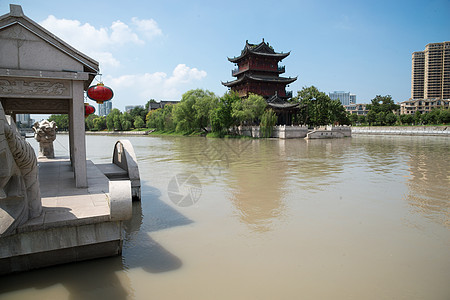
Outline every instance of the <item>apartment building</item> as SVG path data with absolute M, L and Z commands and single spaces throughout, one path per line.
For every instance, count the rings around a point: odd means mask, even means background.
M 426 45 L 425 51 L 415 52 L 412 55 L 411 99 L 450 99 L 450 42 L 443 42 L 441 43 L 431 43 Z
M 412 64 L 411 87 L 411 99 L 424 99 L 424 88 L 425 66 L 425 54 L 424 50 L 419 52 L 414 52 L 412 55 Z
M 366 107 L 367 104 L 351 104 L 347 105 L 344 105 L 345 110 L 351 114 L 363 115 L 367 115 L 368 113 L 368 111 Z
M 432 109 L 437 108 L 443 108 L 448 109 L 450 100 L 446 99 L 431 99 L 433 100 L 427 99 L 420 99 L 416 100 L 412 99 L 411 100 L 402 102 L 400 104 L 400 114 L 415 114 L 416 111 L 419 111 L 421 113 L 427 113 L 431 111 Z

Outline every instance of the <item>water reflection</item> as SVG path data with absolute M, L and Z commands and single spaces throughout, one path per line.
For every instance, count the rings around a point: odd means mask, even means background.
M 409 189 L 408 193 L 405 197 L 409 204 L 412 206 L 413 210 L 422 214 L 428 218 L 445 226 L 450 227 L 450 204 L 449 197 L 450 175 L 450 163 L 448 159 L 448 144 L 434 144 L 424 140 L 417 140 L 412 142 L 409 148 L 409 153 L 406 157 L 410 175 L 408 179 L 408 185 Z
M 405 154 L 409 152 L 408 145 L 402 137 L 386 137 L 372 136 L 370 137 L 355 138 L 353 144 L 356 149 L 354 149 L 355 153 L 362 155 L 368 166 L 373 172 L 384 176 L 397 175 L 404 175 L 402 173 L 405 169 Z
M 285 212 L 285 206 L 283 202 L 283 195 L 286 181 L 287 165 L 282 144 L 277 140 L 255 141 L 251 142 L 239 140 L 230 141 L 231 148 L 236 144 L 248 144 L 239 156 L 235 155 L 235 159 L 233 159 L 226 177 L 227 182 L 231 191 L 231 195 L 229 199 L 237 210 L 240 220 L 244 223 L 248 225 L 254 230 L 260 232 L 271 230 L 274 221 L 283 218 Z
M 301 190 L 307 190 L 313 192 L 321 191 L 329 186 L 338 183 L 341 179 L 340 174 L 343 173 L 345 164 L 350 162 L 347 161 L 349 149 L 351 146 L 351 139 L 335 139 L 333 140 L 297 140 L 292 143 L 289 142 L 288 157 L 293 173 L 294 178 L 300 186 Z

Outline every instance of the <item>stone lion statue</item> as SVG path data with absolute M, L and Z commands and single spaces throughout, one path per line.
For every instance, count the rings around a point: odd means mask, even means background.
M 0 102 L 0 237 L 12 234 L 16 228 L 30 219 L 37 217 L 42 213 L 41 197 L 38 176 L 37 159 L 33 148 L 26 140 L 21 137 L 14 122 L 10 116 L 6 116 Z
M 42 120 L 44 121 L 34 123 L 33 130 L 35 133 L 34 137 L 39 143 L 39 157 L 54 158 L 54 151 L 53 142 L 56 138 L 56 131 L 57 127 L 54 121 L 49 122 L 48 120 Z

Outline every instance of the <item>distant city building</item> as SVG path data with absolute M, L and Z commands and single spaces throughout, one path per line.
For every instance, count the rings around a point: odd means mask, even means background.
M 154 110 L 161 108 L 164 108 L 165 105 L 170 104 L 176 104 L 180 102 L 178 101 L 162 101 L 158 102 L 150 102 L 149 105 L 149 111 Z
M 346 105 L 355 104 L 356 102 L 356 95 L 354 94 L 350 94 L 350 92 L 339 91 L 335 91 L 331 93 L 329 93 L 330 100 L 338 100 L 342 103 L 341 104 L 345 106 Z
M 129 112 L 136 107 L 139 107 L 144 108 L 144 106 L 140 105 L 128 105 L 130 106 L 125 106 L 125 111 L 128 112 Z
M 417 111 L 421 113 L 426 113 L 431 111 L 432 109 L 437 108 L 443 108 L 448 109 L 450 100 L 446 99 L 427 99 L 420 99 L 416 100 L 412 99 L 411 100 L 405 101 L 400 103 L 400 114 L 415 114 L 416 112 Z
M 112 108 L 112 102 L 110 101 L 108 101 L 101 104 L 98 104 L 98 115 L 101 116 L 106 116 L 111 112 Z
M 32 119 L 30 118 L 30 114 L 17 114 L 16 117 L 16 123 L 20 123 L 19 122 L 27 127 L 31 127 Z
M 367 110 L 366 105 L 368 104 L 351 104 L 347 105 L 344 105 L 345 110 L 351 114 L 363 115 L 367 115 L 369 111 Z
M 450 99 L 450 42 L 444 42 L 440 43 L 431 43 L 426 45 L 425 51 L 421 51 L 412 53 L 411 95 L 411 99 Z

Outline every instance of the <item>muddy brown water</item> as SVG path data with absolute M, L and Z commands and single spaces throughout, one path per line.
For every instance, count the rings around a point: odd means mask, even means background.
M 450 184 L 449 139 L 443 137 L 360 136 L 346 139 L 324 140 L 289 140 L 213 139 L 197 137 L 167 137 L 126 137 L 133 143 L 138 160 L 142 183 L 142 202 L 133 203 L 133 219 L 125 222 L 123 256 L 64 265 L 0 277 L 0 299 L 450 299 Z M 87 136 L 87 156 L 96 163 L 110 162 L 114 143 L 120 137 L 102 136 Z M 60 134 L 55 143 L 56 156 L 67 155 L 68 137 Z

